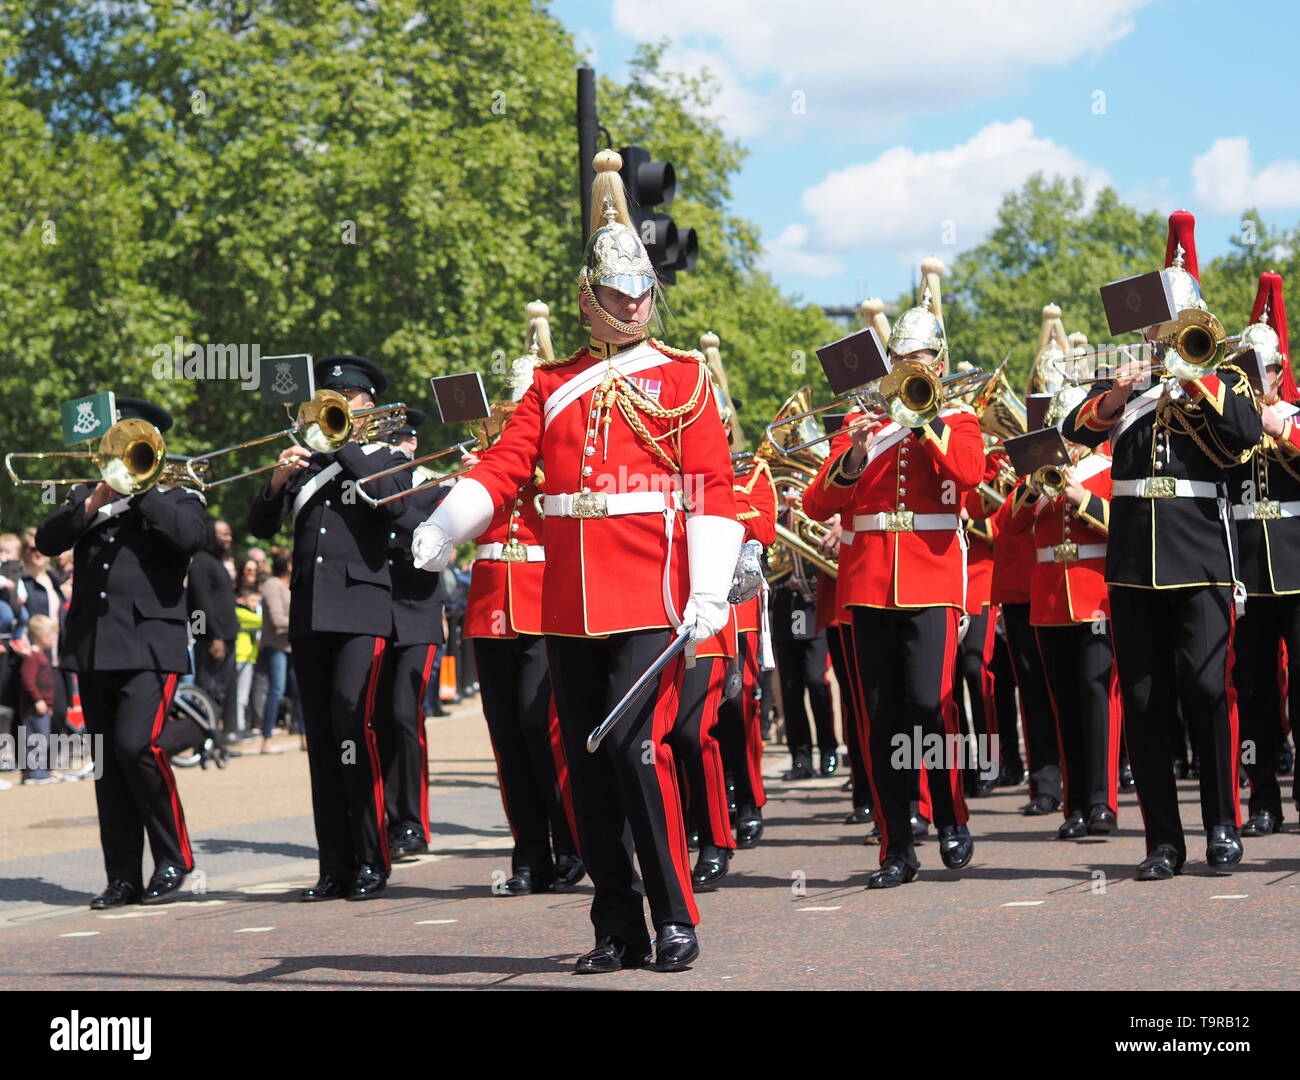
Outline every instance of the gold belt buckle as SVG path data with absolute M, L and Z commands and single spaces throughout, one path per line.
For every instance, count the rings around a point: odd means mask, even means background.
M 1281 518 L 1281 505 L 1279 501 L 1265 499 L 1255 501 L 1253 517 L 1259 520 L 1276 520 Z
M 528 557 L 527 546 L 514 537 L 504 544 L 500 556 L 500 561 L 507 562 L 526 562 Z
M 910 510 L 893 510 L 885 512 L 884 519 L 884 532 L 914 532 L 914 512 Z
M 572 506 L 572 516 L 576 518 L 589 519 L 607 518 L 607 507 L 604 492 L 582 492 L 575 496 Z
M 1064 542 L 1053 546 L 1053 561 L 1057 563 L 1062 563 L 1078 561 L 1079 555 L 1079 551 L 1078 544 L 1074 542 Z
M 1176 497 L 1176 478 L 1168 476 L 1146 478 L 1144 497 L 1151 498 L 1169 498 Z

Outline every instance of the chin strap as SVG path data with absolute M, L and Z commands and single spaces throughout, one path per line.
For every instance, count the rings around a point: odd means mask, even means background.
M 652 303 L 650 313 L 645 320 L 639 323 L 628 323 L 616 318 L 606 311 L 596 298 L 584 267 L 579 278 L 580 293 L 587 298 L 597 317 L 606 324 L 620 333 L 639 336 L 644 334 L 653 315 L 654 308 Z

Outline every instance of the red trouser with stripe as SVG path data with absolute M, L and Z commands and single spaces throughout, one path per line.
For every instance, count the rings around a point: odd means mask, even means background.
M 313 807 L 321 874 L 349 881 L 364 863 L 387 872 L 390 866 L 382 775 L 377 742 L 372 723 L 386 642 L 373 636 L 324 633 L 292 638 L 292 657 L 297 678 L 307 739 Z
M 155 866 L 170 864 L 186 871 L 193 869 L 193 859 L 180 797 L 167 753 L 158 743 L 179 675 L 154 671 L 80 672 L 78 678 L 87 731 L 95 738 L 94 760 L 101 771 L 95 785 L 102 848 L 109 882 L 122 881 L 141 888 L 144 838 L 147 834 Z
M 591 915 L 597 938 L 609 934 L 638 949 L 649 946 L 642 897 L 638 890 L 630 852 L 624 845 L 624 830 L 630 828 L 652 921 L 656 929 L 667 923 L 696 924 L 700 921 L 694 898 L 674 755 L 668 739 L 677 714 L 683 658 L 678 657 L 662 671 L 657 690 L 648 690 L 637 705 L 610 731 L 594 755 L 586 750 L 586 739 L 671 641 L 667 629 L 614 634 L 606 638 L 546 637 L 548 662 L 570 776 L 580 852 L 595 889 Z

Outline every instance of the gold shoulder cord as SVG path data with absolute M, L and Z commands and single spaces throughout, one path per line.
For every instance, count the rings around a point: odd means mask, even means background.
M 585 351 L 585 347 L 579 349 L 567 357 L 557 357 L 547 360 L 539 360 L 535 362 L 534 368 L 548 368 L 560 366 L 571 363 L 577 359 Z
M 1158 402 L 1156 412 L 1156 422 L 1171 432 L 1188 436 L 1207 458 L 1218 468 L 1227 469 L 1249 460 L 1254 447 L 1240 454 L 1233 454 L 1223 446 L 1197 403 L 1171 400 L 1166 390 Z M 1242 380 L 1246 380 L 1245 373 L 1233 365 L 1223 364 L 1218 368 L 1218 372 L 1234 371 Z M 1215 446 L 1210 445 L 1202 435 L 1206 436 Z
M 684 419 L 697 408 L 705 381 L 705 365 L 692 355 L 679 353 L 675 354 L 698 362 L 697 383 L 689 399 L 681 405 L 673 408 L 658 406 L 643 395 L 616 369 L 612 369 L 609 376 L 597 391 L 593 401 L 593 409 L 606 411 L 602 422 L 608 425 L 610 421 L 610 410 L 616 405 L 621 415 L 647 448 L 673 472 L 680 471 L 681 433 L 696 418 Z M 651 435 L 639 413 L 658 419 L 677 422 L 660 436 Z M 668 441 L 672 454 L 665 450 L 661 444 L 664 440 Z

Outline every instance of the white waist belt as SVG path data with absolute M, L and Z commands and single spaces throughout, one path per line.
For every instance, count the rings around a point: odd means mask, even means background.
M 1258 500 L 1250 504 L 1232 505 L 1232 517 L 1236 520 L 1265 520 L 1300 517 L 1300 501 L 1279 502 L 1271 500 Z
M 852 521 L 852 533 L 871 531 L 902 532 L 923 531 L 957 530 L 960 525 L 960 518 L 954 514 L 918 514 L 908 510 L 897 510 L 871 514 L 855 515 Z M 847 542 L 843 536 L 840 543 Z
M 594 492 L 543 496 L 543 511 L 545 516 L 568 517 L 591 519 L 632 514 L 661 513 L 667 510 L 681 510 L 681 493 L 674 492 L 639 492 L 617 493 Z
M 1036 561 L 1040 563 L 1065 563 L 1088 559 L 1105 558 L 1107 550 L 1106 544 L 1089 544 L 1081 545 L 1068 542 L 1056 545 L 1038 548 L 1036 552 Z
M 542 545 L 524 545 L 516 541 L 511 541 L 509 545 L 501 543 L 478 545 L 475 550 L 475 560 L 518 562 L 546 562 L 545 550 Z
M 1112 495 L 1118 497 L 1166 498 L 1173 497 L 1185 497 L 1215 499 L 1220 495 L 1218 485 L 1212 482 L 1164 477 L 1145 477 L 1137 480 L 1115 480 L 1112 486 Z

